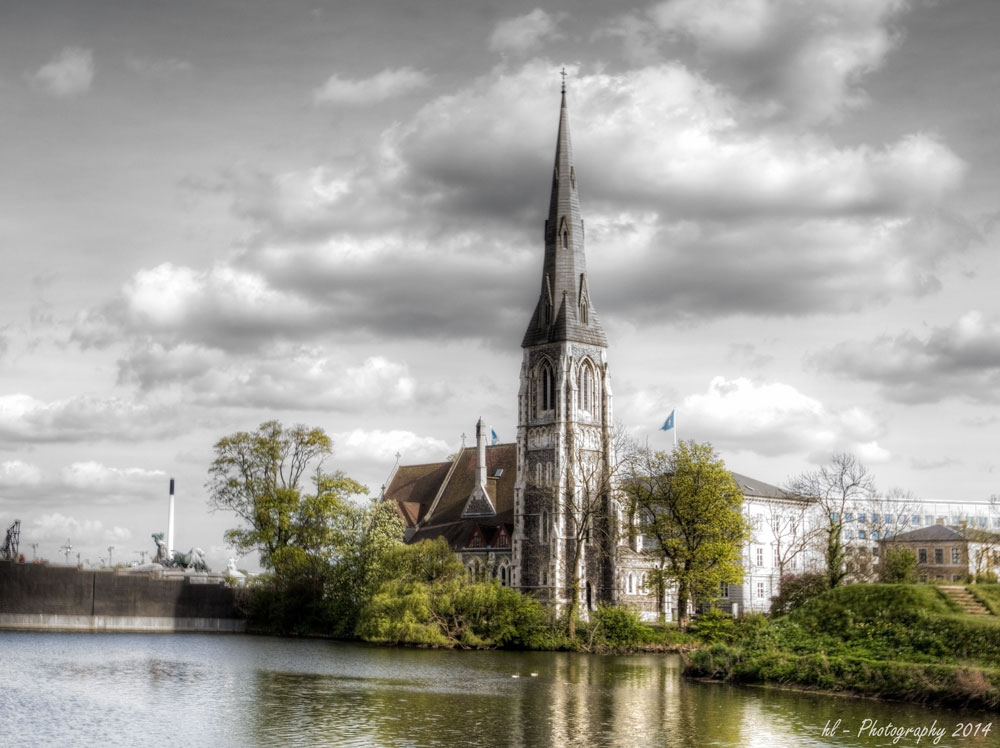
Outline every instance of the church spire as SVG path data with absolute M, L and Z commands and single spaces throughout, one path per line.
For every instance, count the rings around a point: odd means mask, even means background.
M 565 69 L 562 73 L 560 114 L 548 217 L 545 224 L 545 250 L 540 297 L 521 347 L 564 341 L 573 341 L 606 346 L 606 338 L 591 304 L 587 286 L 584 247 L 584 225 L 581 217 L 574 162 L 568 122 Z

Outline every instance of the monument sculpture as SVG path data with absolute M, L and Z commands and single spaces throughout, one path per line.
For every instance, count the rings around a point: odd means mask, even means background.
M 192 548 L 187 554 L 175 550 L 171 555 L 164 540 L 164 532 L 151 534 L 157 548 L 153 562 L 168 568 L 179 568 L 205 572 L 210 571 L 204 558 L 204 551 L 199 548 Z

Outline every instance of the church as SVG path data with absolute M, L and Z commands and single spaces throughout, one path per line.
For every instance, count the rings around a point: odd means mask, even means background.
M 395 503 L 405 526 L 407 542 L 444 537 L 475 578 L 494 578 L 560 609 L 576 600 L 583 615 L 600 603 L 626 604 L 649 618 L 660 612 L 673 619 L 672 600 L 658 600 L 645 580 L 652 561 L 641 552 L 642 539 L 627 533 L 611 477 L 615 456 L 611 384 L 607 356 L 608 342 L 589 293 L 585 253 L 585 234 L 570 136 L 565 85 L 562 91 L 549 209 L 544 231 L 544 252 L 538 299 L 523 336 L 516 443 L 494 444 L 482 419 L 476 425 L 475 446 L 463 446 L 452 460 L 420 465 L 395 465 L 383 491 L 383 499 Z M 736 475 L 748 498 L 782 501 L 787 498 L 780 489 Z M 742 604 L 741 590 L 724 591 L 732 609 Z

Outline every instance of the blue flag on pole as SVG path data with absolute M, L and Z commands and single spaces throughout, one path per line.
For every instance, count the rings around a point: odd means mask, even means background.
M 497 434 L 493 428 L 491 426 L 491 445 L 495 445 L 497 444 L 499 440 Z
M 675 412 L 672 410 L 660 430 L 668 431 L 674 428 L 674 420 Z

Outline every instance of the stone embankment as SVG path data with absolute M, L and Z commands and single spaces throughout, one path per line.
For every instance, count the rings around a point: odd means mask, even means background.
M 126 569 L 86 570 L 70 567 L 0 562 L 0 629 L 159 632 L 190 631 L 223 632 L 246 631 L 246 621 L 239 612 L 235 590 L 222 582 L 222 577 L 154 571 L 131 572 Z

